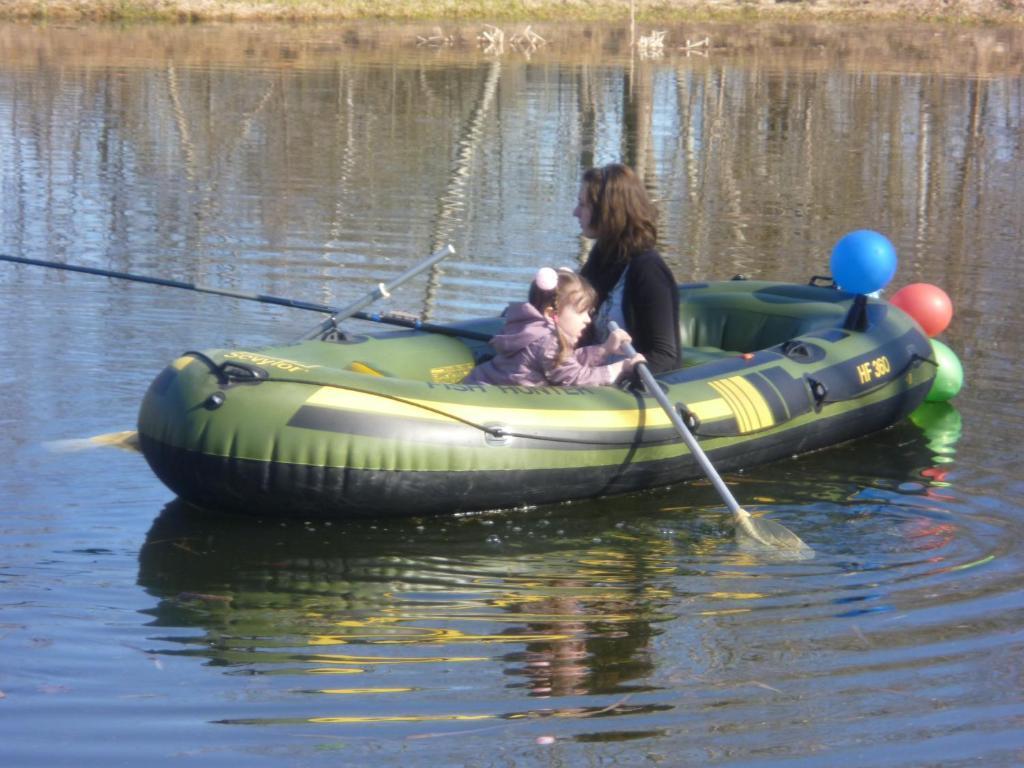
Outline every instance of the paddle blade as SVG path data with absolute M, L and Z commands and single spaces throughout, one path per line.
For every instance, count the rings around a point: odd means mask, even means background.
M 801 559 L 810 559 L 814 557 L 814 551 L 794 533 L 779 523 L 768 519 L 752 517 L 746 510 L 740 509 L 741 514 L 736 515 L 737 530 L 745 539 L 784 555 L 788 558 Z
M 98 435 L 93 437 L 50 441 L 45 444 L 48 449 L 55 452 L 73 452 L 108 446 L 130 451 L 139 451 L 138 433 L 133 430 Z

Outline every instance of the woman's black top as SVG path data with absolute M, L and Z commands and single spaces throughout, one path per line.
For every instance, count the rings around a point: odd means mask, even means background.
M 627 332 L 632 336 L 634 348 L 646 358 L 650 369 L 655 373 L 678 369 L 682 367 L 678 287 L 672 272 L 656 250 L 650 249 L 637 253 L 629 260 L 602 269 L 602 259 L 594 248 L 581 272 L 596 288 L 602 302 L 616 285 L 628 263 L 623 295 L 623 312 Z

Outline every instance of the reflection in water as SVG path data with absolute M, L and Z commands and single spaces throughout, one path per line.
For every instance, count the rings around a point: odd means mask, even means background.
M 494 102 L 501 71 L 500 62 L 496 60 L 488 68 L 486 78 L 482 87 L 478 103 L 471 114 L 459 139 L 455 163 L 444 193 L 439 196 L 439 208 L 436 225 L 432 238 L 431 252 L 435 252 L 452 241 L 457 229 L 464 220 L 466 209 L 471 201 L 467 199 L 466 191 L 467 183 L 476 170 L 474 160 L 479 151 L 479 146 L 484 136 L 484 124 Z M 433 301 L 440 284 L 441 266 L 437 264 L 431 268 L 422 315 L 423 319 L 430 320 Z
M 651 673 L 650 644 L 667 593 L 657 582 L 672 572 L 681 547 L 706 550 L 709 544 L 625 533 L 587 517 L 521 513 L 424 522 L 279 524 L 202 513 L 176 501 L 157 518 L 140 553 L 139 583 L 161 600 L 153 611 L 158 626 L 200 626 L 203 635 L 187 639 L 175 654 L 198 655 L 238 673 L 326 678 L 306 692 L 365 698 L 377 694 L 408 694 L 407 709 L 420 712 L 402 719 L 429 720 L 460 699 L 435 699 L 446 672 L 472 680 L 478 667 L 500 666 L 507 688 L 543 698 L 585 695 L 625 696 L 648 687 L 638 683 Z M 563 715 L 601 710 L 608 705 L 576 705 L 551 709 Z M 303 720 L 341 722 L 348 716 L 314 715 Z M 361 682 L 336 685 L 335 676 L 360 676 Z M 495 717 L 527 716 L 524 710 L 488 714 Z M 637 710 L 621 703 L 619 713 Z
M 94 30 L 31 30 L 0 24 L 0 145 L 8 194 L 0 217 L 0 239 L 7 248 L 76 261 L 136 272 L 173 270 L 173 277 L 336 304 L 397 272 L 418 256 L 452 240 L 460 256 L 434 272 L 422 310 L 442 320 L 491 312 L 521 294 L 523 281 L 538 262 L 569 260 L 582 249 L 571 214 L 580 171 L 592 164 L 622 159 L 638 166 L 660 207 L 662 248 L 681 281 L 744 274 L 801 281 L 822 272 L 836 237 L 854 226 L 868 225 L 891 233 L 902 259 L 901 282 L 924 279 L 946 287 L 958 306 L 987 309 L 1007 268 L 1005 245 L 994 233 L 1017 226 L 1015 180 L 1021 176 L 1021 40 L 1013 30 L 977 30 L 948 41 L 937 34 L 923 56 L 913 30 L 877 29 L 861 50 L 858 37 L 813 27 L 747 34 L 725 26 L 712 32 L 716 43 L 708 57 L 634 61 L 620 32 L 585 30 L 578 48 L 547 47 L 534 59 L 486 57 L 475 52 L 404 50 L 400 33 L 385 47 L 376 28 L 353 35 L 275 28 Z M 959 316 L 956 331 L 963 339 L 1005 339 L 978 331 L 982 312 Z M 968 269 L 985 268 L 980 281 L 965 278 Z
M 962 435 L 963 428 L 961 414 L 950 402 L 941 403 L 924 403 L 909 416 L 910 420 L 921 429 L 927 441 L 927 449 L 933 453 L 932 459 L 936 464 L 952 463 L 957 444 Z M 921 471 L 931 473 L 925 476 L 932 477 L 939 468 L 936 467 Z
M 949 627 L 934 623 L 930 606 L 959 603 L 984 613 L 989 594 L 1001 594 L 1004 578 L 964 583 L 957 574 L 978 571 L 1007 555 L 998 521 L 966 519 L 952 478 L 938 479 L 956 445 L 956 411 L 946 404 L 916 414 L 926 427 L 907 422 L 877 441 L 873 483 L 849 478 L 864 467 L 865 446 L 798 463 L 801 480 L 783 479 L 787 486 L 805 490 L 808 498 L 776 506 L 770 496 L 787 463 L 745 479 L 737 489 L 755 511 L 796 520 L 820 554 L 812 563 L 773 563 L 738 549 L 712 488 L 701 484 L 593 504 L 441 519 L 342 523 L 281 523 L 205 513 L 174 502 L 157 517 L 139 554 L 139 584 L 159 600 L 151 610 L 155 626 L 167 628 L 159 654 L 200 658 L 229 676 L 260 676 L 278 692 L 263 705 L 225 713 L 217 722 L 253 725 L 418 725 L 422 729 L 506 726 L 549 719 L 588 721 L 580 740 L 634 738 L 677 727 L 680 717 L 714 720 L 716 711 L 686 691 L 719 691 L 741 723 L 756 715 L 750 691 L 772 696 L 791 717 L 815 680 L 829 674 L 853 708 L 870 708 L 872 688 L 854 690 L 879 660 L 874 649 L 916 648 L 915 656 L 937 654 Z M 914 663 L 894 668 L 895 688 L 917 685 Z M 871 624 L 872 617 L 898 616 L 898 623 Z M 172 628 L 194 628 L 199 634 L 175 634 Z M 633 726 L 610 725 L 628 715 Z M 769 675 L 762 660 L 773 659 Z

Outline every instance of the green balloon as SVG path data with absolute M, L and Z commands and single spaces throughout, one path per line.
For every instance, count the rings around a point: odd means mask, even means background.
M 938 364 L 936 375 L 931 388 L 925 400 L 929 402 L 944 402 L 956 396 L 962 387 L 963 383 L 963 370 L 962 365 L 955 353 L 944 343 L 935 339 L 930 339 L 933 353 Z

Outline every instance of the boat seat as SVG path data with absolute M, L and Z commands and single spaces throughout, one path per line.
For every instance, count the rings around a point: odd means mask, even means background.
M 683 368 L 693 367 L 725 358 L 735 357 L 737 353 L 724 350 L 714 347 L 686 347 L 684 346 L 682 350 Z
M 716 301 L 704 301 L 697 297 L 693 297 L 680 305 L 680 328 L 684 357 L 692 351 L 692 357 L 710 359 L 733 354 L 753 352 L 775 346 L 812 331 L 840 326 L 845 314 L 839 306 L 833 311 L 821 312 L 821 304 L 817 305 L 818 312 L 805 312 L 807 307 L 783 302 L 775 303 L 763 302 L 752 308 L 749 299 L 745 297 L 743 303 L 727 301 L 728 297 L 715 297 Z

